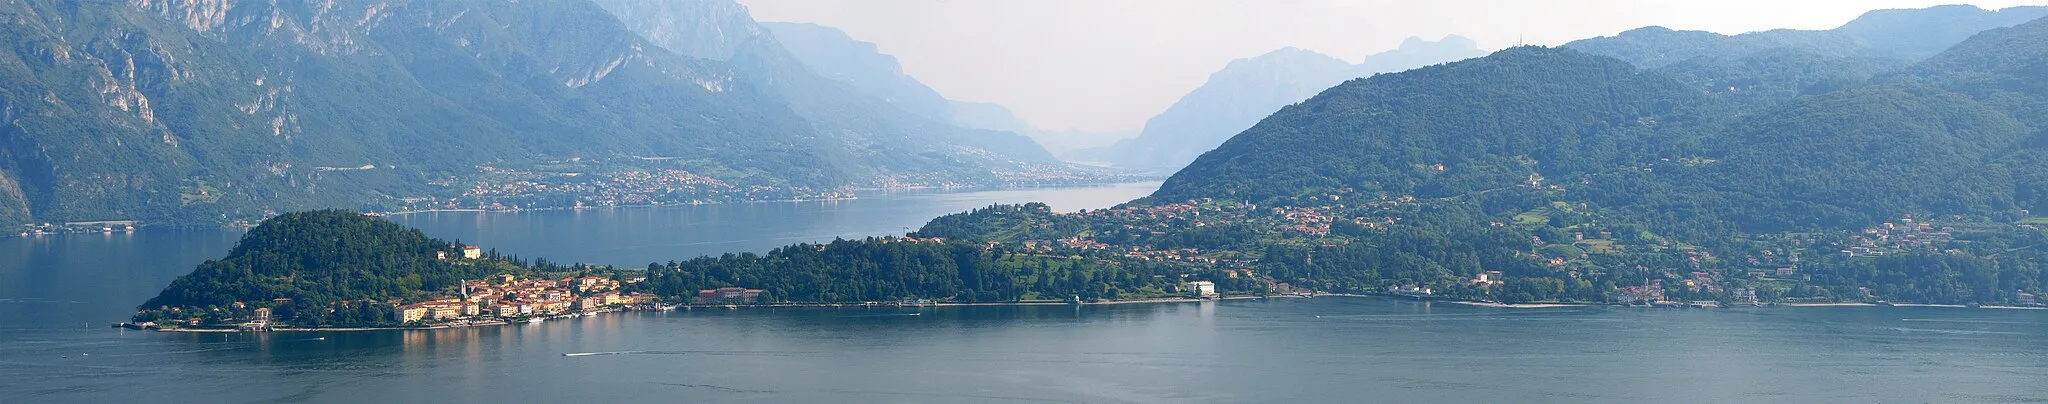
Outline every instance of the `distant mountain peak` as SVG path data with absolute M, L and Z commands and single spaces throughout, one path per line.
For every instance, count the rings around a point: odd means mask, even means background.
M 1483 56 L 1485 52 L 1468 38 L 1452 35 L 1437 41 L 1431 41 L 1417 37 L 1405 40 L 1400 48 L 1372 55 L 1355 65 L 1333 56 L 1295 47 L 1283 47 L 1251 58 L 1237 59 L 1211 75 L 1205 83 L 1184 96 L 1165 111 L 1150 119 L 1139 136 L 1104 148 L 1079 151 L 1071 155 L 1091 156 L 1090 160 L 1103 160 L 1128 169 L 1165 172 L 1176 170 L 1282 107 L 1297 102 L 1349 79 Z
M 2048 7 L 2029 6 L 2013 7 L 1992 11 L 1968 5 L 1952 5 L 1915 9 L 1872 10 L 1839 27 L 1828 30 L 1778 29 L 1729 35 L 1693 30 L 1679 30 L 1658 26 L 1650 26 L 1628 30 L 1615 35 L 1571 41 L 1565 47 L 1621 59 L 1645 68 L 1656 68 L 1704 56 L 1741 58 L 1765 50 L 1791 48 L 1822 55 L 1890 58 L 1910 62 L 1929 57 L 1985 29 L 2014 25 L 2048 15 Z
M 1679 31 L 1667 27 L 1655 25 L 1651 25 L 1624 31 L 1616 35 L 1618 36 L 1641 35 L 1667 34 Z
M 1477 48 L 1477 42 L 1469 38 L 1454 34 L 1444 36 L 1438 40 L 1433 41 L 1417 36 L 1406 37 L 1397 49 L 1417 49 L 1437 47 L 1468 48 Z
M 1230 65 L 1236 65 L 1240 62 L 1257 63 L 1265 63 L 1276 62 L 1287 63 L 1333 61 L 1343 63 L 1341 59 L 1322 53 L 1302 48 L 1289 46 L 1273 50 L 1254 57 L 1234 60 Z
M 758 25 L 745 6 L 730 0 L 627 1 L 620 0 L 597 0 L 596 4 L 616 15 L 635 15 L 643 18 L 619 19 L 635 32 L 657 33 L 646 38 L 653 43 L 666 44 L 672 51 L 696 58 L 725 61 L 730 59 L 747 43 L 764 34 L 765 30 Z M 689 31 L 661 30 L 655 27 L 688 27 Z

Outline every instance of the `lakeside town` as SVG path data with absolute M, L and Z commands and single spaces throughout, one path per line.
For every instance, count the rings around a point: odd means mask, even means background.
M 479 166 L 473 175 L 440 179 L 428 183 L 448 190 L 447 195 L 399 197 L 386 211 L 480 210 L 503 211 L 629 206 L 692 205 L 755 201 L 788 201 L 848 199 L 865 190 L 941 189 L 1075 185 L 1123 182 L 1146 178 L 1100 168 L 1067 165 L 1027 164 L 992 171 L 982 178 L 958 178 L 928 174 L 894 174 L 844 186 L 825 188 L 777 183 L 762 183 L 738 179 L 722 179 L 718 176 L 684 168 L 666 158 L 629 156 L 609 159 L 572 158 L 528 167 Z

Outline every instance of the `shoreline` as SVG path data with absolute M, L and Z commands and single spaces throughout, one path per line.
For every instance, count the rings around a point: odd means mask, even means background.
M 838 202 L 862 199 L 860 194 L 842 197 L 771 199 L 749 199 L 695 203 L 666 203 L 596 206 L 579 206 L 499 209 L 479 208 L 460 208 L 428 209 L 376 212 L 363 212 L 367 215 L 384 217 L 416 214 L 461 212 L 474 213 L 513 213 L 533 211 L 568 211 L 619 208 L 654 208 L 683 206 L 735 205 L 739 204 L 770 203 Z M 899 191 L 941 191 L 938 193 L 1052 189 L 1076 187 L 1092 187 L 1157 182 L 1153 180 L 1132 181 L 1082 182 L 1068 184 L 1052 184 L 1030 185 L 1015 184 L 994 186 L 936 186 L 852 188 L 851 192 L 888 193 Z
M 1316 293 L 1310 297 L 1321 297 L 1382 298 L 1440 302 L 1479 307 L 1522 309 L 1564 308 L 1597 306 L 1602 304 L 1576 303 L 1521 303 L 1513 304 L 1431 296 L 1419 296 L 1388 294 L 1355 294 L 1333 293 Z
M 748 199 L 691 203 L 670 203 L 597 206 L 571 206 L 497 209 L 481 208 L 449 208 L 359 212 L 366 215 L 381 217 L 392 217 L 432 213 L 507 213 L 587 210 L 621 208 L 657 208 L 683 206 L 733 205 L 760 203 L 842 202 L 861 199 L 862 194 L 842 197 L 773 199 Z M 1112 181 L 1084 181 L 1071 183 L 1033 184 L 1022 183 L 997 185 L 952 186 L 883 187 L 854 187 L 851 192 L 884 194 L 899 191 L 936 191 L 940 193 L 1016 190 L 1052 189 L 1076 187 L 1091 187 L 1158 182 L 1158 179 L 1127 179 Z M 148 229 L 192 230 L 199 229 L 247 229 L 254 224 L 221 223 L 184 223 L 141 225 L 135 226 L 135 231 L 115 231 L 114 234 L 131 233 Z M 105 233 L 100 231 L 70 231 L 20 234 L 13 231 L 0 232 L 0 238 L 30 238 L 42 236 L 52 236 Z
M 791 308 L 904 308 L 981 307 L 1103 306 L 1150 304 L 1176 304 L 1233 301 L 1281 299 L 1306 299 L 1320 297 L 1369 298 L 1432 301 L 1476 307 L 1514 309 L 1539 309 L 1593 307 L 1642 307 L 1630 305 L 1587 303 L 1523 303 L 1515 304 L 1436 297 L 1397 295 L 1330 293 L 1316 293 L 1307 295 L 1225 296 L 1206 298 L 1175 297 L 1083 302 L 1040 301 L 955 303 L 933 303 L 925 305 L 850 303 L 785 303 L 742 305 L 683 305 L 666 309 L 620 309 L 541 317 L 548 320 L 565 319 L 605 314 L 643 311 L 664 312 L 680 310 L 685 311 L 725 309 L 729 310 Z M 395 327 L 276 328 L 264 330 L 251 330 L 216 328 L 153 328 L 148 331 L 199 333 L 320 332 L 401 331 L 454 329 L 532 324 L 528 321 L 499 319 L 462 324 L 442 324 L 423 326 Z M 1853 302 L 1828 303 L 1781 303 L 1756 306 L 1766 308 L 1887 307 L 1871 303 Z M 1909 307 L 1971 309 L 1966 305 L 1909 303 L 1894 303 L 1891 307 Z M 2048 307 L 1985 305 L 1974 308 L 2002 310 L 2048 310 Z
M 870 304 L 860 303 L 786 303 L 743 305 L 692 305 L 676 306 L 668 310 L 652 309 L 630 309 L 601 311 L 543 317 L 548 320 L 565 319 L 612 313 L 647 311 L 655 312 L 709 310 L 724 308 L 730 310 L 788 308 L 898 308 L 983 307 L 1080 306 L 1146 304 L 1198 303 L 1232 300 L 1256 300 L 1270 298 L 1290 298 L 1299 296 L 1229 296 L 1213 298 L 1162 298 L 1100 301 L 1075 303 L 1054 301 L 963 303 L 934 303 L 927 305 Z M 490 320 L 468 324 L 443 324 L 423 326 L 385 327 L 347 327 L 317 328 L 285 327 L 262 330 L 250 330 L 223 328 L 151 328 L 145 330 L 160 332 L 211 333 L 313 332 L 403 331 L 453 329 L 531 324 L 526 321 Z

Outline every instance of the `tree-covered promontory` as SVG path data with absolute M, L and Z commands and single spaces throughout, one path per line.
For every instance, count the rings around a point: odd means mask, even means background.
M 259 307 L 273 308 L 285 322 L 308 325 L 378 325 L 392 323 L 390 309 L 398 303 L 423 300 L 458 286 L 462 280 L 476 280 L 498 273 L 526 273 L 530 269 L 515 259 L 492 259 L 460 260 L 463 245 L 429 237 L 419 231 L 380 218 L 342 210 L 322 210 L 283 214 L 252 228 L 225 257 L 200 264 L 189 274 L 178 277 L 157 296 L 140 305 L 142 319 L 227 317 Z

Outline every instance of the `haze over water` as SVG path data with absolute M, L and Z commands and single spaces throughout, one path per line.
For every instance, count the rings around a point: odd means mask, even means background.
M 0 240 L 0 403 L 101 402 L 141 399 L 172 402 L 835 402 L 870 403 L 1505 402 L 2008 402 L 2048 400 L 2048 311 L 1854 307 L 1669 310 L 1593 308 L 1503 309 L 1370 298 L 1287 299 L 1196 304 L 906 309 L 762 309 L 612 314 L 529 325 L 407 332 L 196 334 L 125 331 L 106 328 L 199 261 L 223 255 L 240 235 L 233 232 L 145 232 Z M 1101 208 L 1144 194 L 1157 184 L 1077 189 L 878 195 L 851 201 L 505 213 L 438 213 L 394 218 L 429 233 L 532 257 L 630 266 L 728 251 L 760 251 L 794 242 L 899 233 L 934 216 L 999 202 L 1049 201 L 1057 209 Z

